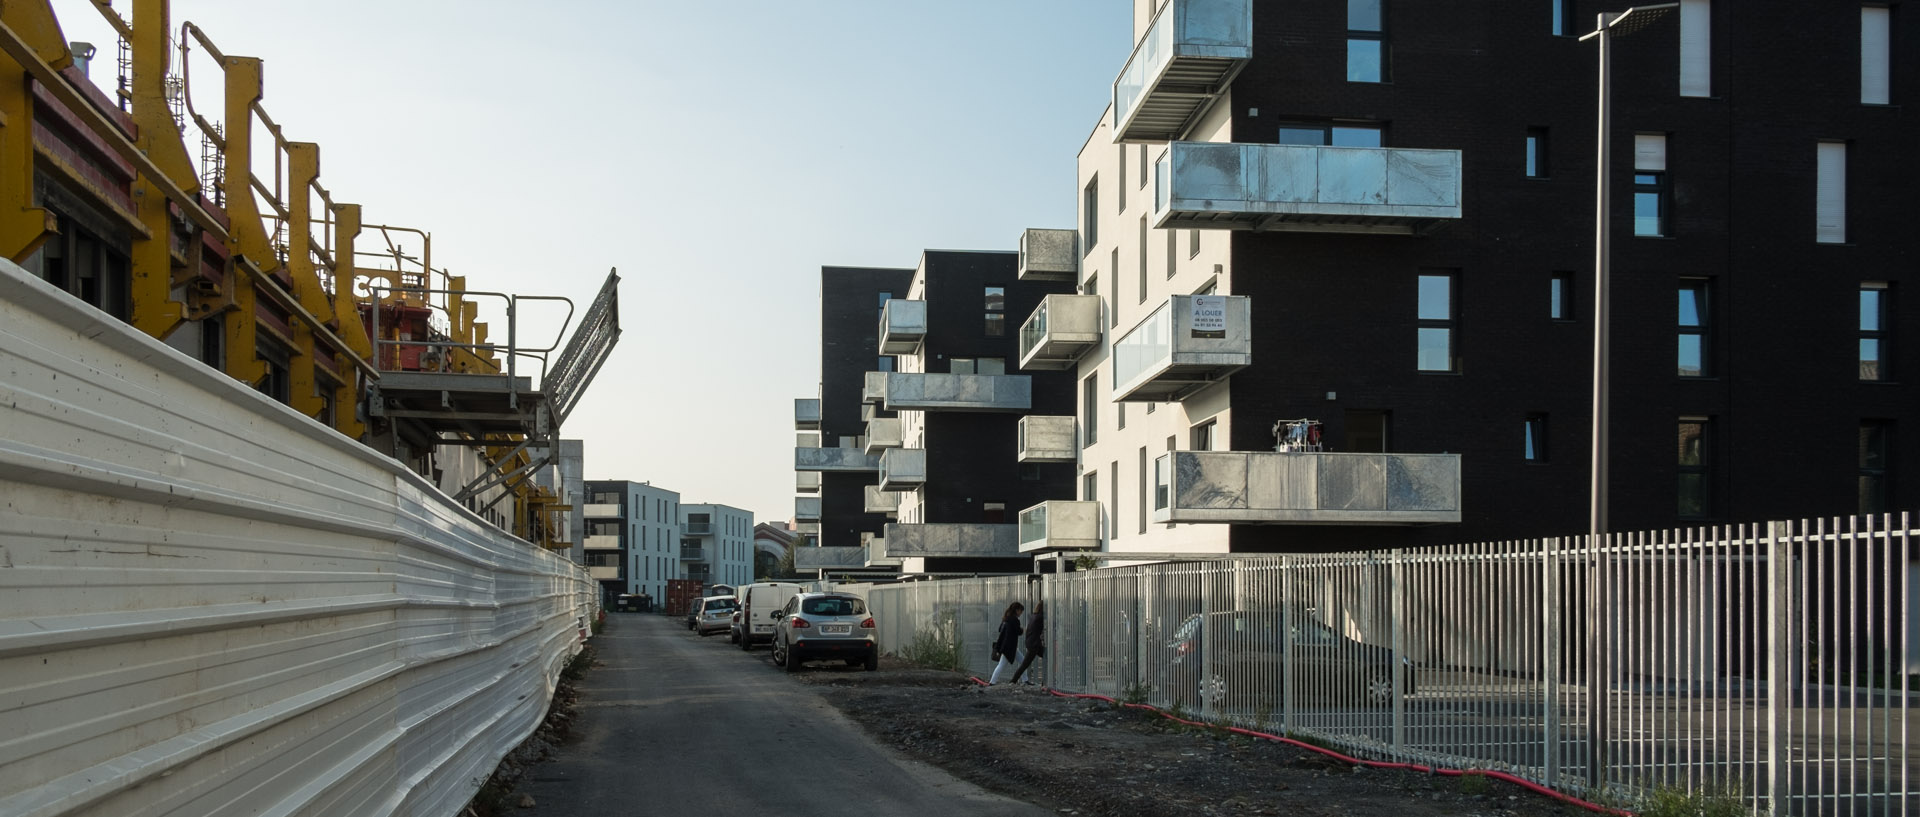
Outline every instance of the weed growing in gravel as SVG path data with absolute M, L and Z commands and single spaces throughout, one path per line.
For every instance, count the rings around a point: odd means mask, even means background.
M 1153 687 L 1147 685 L 1136 683 L 1131 683 L 1123 690 L 1119 700 L 1121 704 L 1146 704 Z
M 1457 778 L 1457 788 L 1462 795 L 1477 796 L 1486 794 L 1490 789 L 1489 779 L 1483 775 L 1471 770 L 1461 775 Z
M 1645 799 L 1637 810 L 1641 817 L 1742 817 L 1751 813 L 1757 815 L 1764 814 L 1764 810 L 1749 811 L 1747 802 L 1731 787 L 1708 786 L 1698 790 L 1667 786 L 1659 786 Z
M 961 671 L 966 670 L 962 640 L 956 636 L 949 638 L 939 628 L 930 626 L 916 632 L 912 641 L 899 652 L 899 657 L 911 664 L 922 667 L 942 670 Z

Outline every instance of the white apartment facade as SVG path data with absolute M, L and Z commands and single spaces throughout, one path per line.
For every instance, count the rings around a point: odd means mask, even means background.
M 680 535 L 677 557 L 682 564 L 687 578 L 703 579 L 707 584 L 737 585 L 753 581 L 754 518 L 751 511 L 720 504 L 685 504 L 679 509 Z
M 616 481 L 587 481 L 585 564 L 608 593 L 647 594 L 658 604 L 665 603 L 667 580 L 686 577 L 679 555 L 680 527 L 680 493 L 642 482 Z

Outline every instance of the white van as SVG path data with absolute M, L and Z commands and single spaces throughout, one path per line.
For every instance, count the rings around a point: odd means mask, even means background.
M 739 609 L 730 631 L 730 640 L 740 645 L 743 650 L 751 650 L 755 643 L 770 642 L 779 613 L 789 599 L 803 590 L 800 584 L 789 582 L 759 582 L 737 586 L 734 594 L 739 602 Z

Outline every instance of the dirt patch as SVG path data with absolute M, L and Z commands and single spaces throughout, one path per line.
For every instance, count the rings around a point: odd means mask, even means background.
M 1035 685 L 981 687 L 958 673 L 911 668 L 884 658 L 879 672 L 812 666 L 798 676 L 881 742 L 988 789 L 1071 815 L 1390 815 L 1397 817 L 1571 817 L 1596 814 L 1503 781 L 1479 776 L 1458 777 L 1356 766 L 1306 749 L 1212 729 L 1184 726 L 1153 713 L 1098 701 L 1058 697 Z
M 461 817 L 504 817 L 519 810 L 521 795 L 514 794 L 514 789 L 532 765 L 549 759 L 560 746 L 572 742 L 572 726 L 577 716 L 578 695 L 575 684 L 587 670 L 598 665 L 592 645 L 587 643 L 569 664 L 556 684 L 555 693 L 540 727 L 528 738 L 506 756 L 487 779 L 479 784 L 475 797 L 461 813 Z

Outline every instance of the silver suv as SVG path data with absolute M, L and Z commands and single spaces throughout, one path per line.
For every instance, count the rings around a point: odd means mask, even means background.
M 863 664 L 869 672 L 878 668 L 878 653 L 874 618 L 868 613 L 864 599 L 850 594 L 830 593 L 802 593 L 790 598 L 781 610 L 772 639 L 773 661 L 790 672 L 797 672 L 805 661 L 840 659 L 850 666 Z
M 738 608 L 737 600 L 733 595 L 705 597 L 698 602 L 699 610 L 694 628 L 698 634 L 704 637 L 712 633 L 726 631 L 730 628 L 734 611 Z

